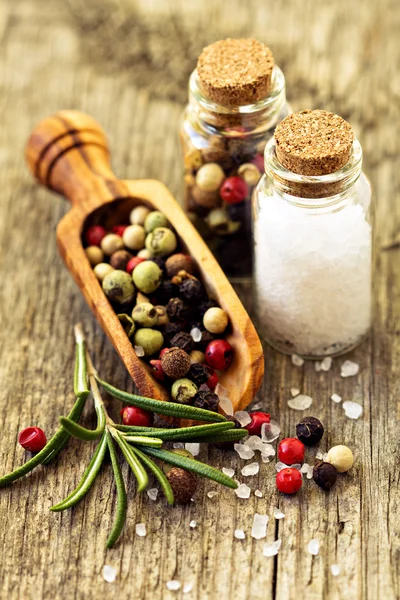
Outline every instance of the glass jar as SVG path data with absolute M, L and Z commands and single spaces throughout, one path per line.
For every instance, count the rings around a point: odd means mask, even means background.
M 252 275 L 252 243 L 251 198 L 252 192 L 263 171 L 263 154 L 266 143 L 273 134 L 275 127 L 290 111 L 286 101 L 285 78 L 278 66 L 273 67 L 270 91 L 266 97 L 252 104 L 228 108 L 209 99 L 202 89 L 197 70 L 192 73 L 189 83 L 189 103 L 184 112 L 180 133 L 185 165 L 185 208 L 191 219 L 231 281 L 239 282 L 249 280 Z M 211 180 L 210 191 L 200 188 L 197 184 L 200 180 L 207 185 L 207 177 Z M 205 169 L 198 175 L 204 165 L 214 165 Z
M 280 352 L 314 359 L 339 355 L 357 346 L 368 333 L 371 317 L 371 265 L 372 231 L 370 217 L 371 191 L 369 183 L 362 171 L 362 148 L 355 138 L 351 147 L 349 160 L 343 167 L 333 173 L 317 176 L 303 176 L 287 169 L 277 160 L 275 139 L 271 139 L 265 150 L 265 173 L 254 192 L 253 200 L 255 273 L 254 277 L 255 309 L 259 334 Z

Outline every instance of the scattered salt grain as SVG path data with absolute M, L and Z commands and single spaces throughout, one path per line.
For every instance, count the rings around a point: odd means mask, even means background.
M 262 446 L 264 446 L 261 452 L 261 456 L 262 460 L 265 464 L 269 462 L 269 458 L 274 456 L 275 454 L 275 450 L 271 444 L 265 444 Z
M 301 471 L 301 469 L 302 465 L 300 463 L 296 463 L 291 465 L 290 464 L 290 468 L 297 469 L 295 470 Z
M 146 526 L 144 523 L 138 523 L 140 524 L 136 524 L 136 534 L 141 537 L 145 537 L 147 533 Z
M 292 363 L 296 366 L 301 367 L 304 363 L 304 359 L 303 359 L 299 356 L 295 354 L 294 353 L 291 357 Z
M 202 333 L 200 329 L 196 327 L 191 329 L 190 334 L 194 342 L 197 343 L 201 341 L 202 337 Z
M 342 406 L 345 412 L 346 416 L 352 419 L 357 419 L 362 415 L 363 409 L 361 405 L 355 402 L 351 401 L 345 401 Z
M 185 449 L 189 451 L 193 456 L 198 456 L 200 452 L 200 444 L 198 443 L 186 443 L 185 445 Z
M 280 461 L 279 461 L 275 464 L 275 468 L 277 472 L 281 471 L 283 469 L 288 467 L 289 466 Z
M 267 526 L 269 519 L 268 515 L 262 515 L 255 512 L 253 519 L 253 523 L 252 527 L 251 536 L 256 539 L 262 539 L 266 537 Z
M 102 571 L 102 575 L 105 581 L 109 583 L 111 583 L 115 581 L 117 573 L 117 570 L 113 567 L 109 565 L 104 565 Z
M 184 448 L 184 444 L 180 442 L 177 442 L 173 443 L 173 448 L 176 449 L 182 449 Z
M 306 475 L 307 479 L 311 479 L 313 476 L 313 466 L 308 464 L 309 463 L 304 463 L 301 468 L 301 472 Z
M 227 389 L 219 383 L 218 382 L 215 388 L 215 393 L 220 397 L 228 397 L 229 395 L 229 393 Z
M 263 404 L 262 402 L 258 402 L 252 406 L 251 409 L 253 411 L 258 411 L 262 409 L 263 408 Z
M 277 519 L 281 519 L 285 517 L 285 514 L 278 508 L 274 508 L 273 514 L 276 520 Z
M 332 357 L 326 357 L 321 361 L 320 366 L 322 371 L 326 372 L 330 370 L 332 365 Z
M 297 388 L 291 388 L 290 390 L 292 397 L 294 397 L 300 394 L 300 390 Z
M 233 404 L 232 403 L 230 399 L 226 396 L 219 396 L 221 395 L 217 394 L 219 397 L 219 406 L 227 416 L 233 416 L 234 412 Z
M 308 544 L 308 552 L 312 555 L 316 556 L 319 552 L 320 544 L 319 540 L 315 539 L 311 539 L 309 543 Z
M 343 378 L 352 376 L 356 375 L 359 371 L 359 364 L 349 360 L 346 360 L 341 366 L 341 375 Z
M 144 350 L 142 346 L 134 346 L 134 350 L 137 357 L 143 357 L 145 354 Z
M 234 417 L 238 420 L 242 427 L 244 427 L 249 424 L 252 420 L 248 412 L 246 411 L 239 411 L 234 414 Z
M 262 498 L 263 496 L 262 492 L 261 491 L 257 489 L 254 493 L 256 497 Z
M 256 475 L 259 471 L 259 464 L 258 462 L 254 462 L 249 464 L 242 468 L 241 472 L 243 476 L 251 476 Z
M 183 589 L 183 594 L 186 594 L 191 592 L 193 588 L 193 583 L 191 582 L 187 582 L 189 583 L 185 583 Z
M 248 446 L 244 444 L 240 444 L 236 443 L 235 445 L 234 443 L 234 449 L 239 455 L 241 459 L 247 460 L 254 457 L 255 453 L 253 449 L 252 449 Z
M 281 546 L 281 539 L 280 539 L 268 544 L 264 544 L 263 551 L 263 555 L 267 557 L 271 557 L 277 555 Z
M 197 527 L 197 521 L 193 520 L 191 520 L 189 524 L 189 526 L 192 530 L 193 529 Z
M 332 564 L 330 568 L 332 575 L 336 577 L 337 576 L 340 574 L 341 570 L 340 566 L 336 564 Z
M 158 493 L 158 489 L 156 488 L 151 488 L 147 490 L 147 494 L 150 499 L 154 501 L 157 499 Z
M 248 437 L 244 443 L 244 445 L 248 446 L 249 447 L 253 450 L 257 450 L 262 451 L 264 446 L 264 444 L 261 439 L 261 438 L 255 435 L 253 435 Z
M 244 499 L 248 499 L 250 496 L 251 489 L 245 484 L 240 484 L 236 490 L 235 489 L 235 493 L 239 498 Z
M 311 397 L 307 395 L 300 394 L 294 398 L 290 399 L 288 402 L 289 407 L 296 410 L 304 410 L 308 409 L 311 405 L 313 401 Z
M 166 586 L 168 590 L 173 591 L 177 591 L 180 589 L 181 585 L 181 583 L 177 580 L 171 580 L 167 582 Z
M 321 370 L 321 362 L 317 362 L 319 361 L 315 362 L 315 370 L 316 372 L 320 372 Z
M 342 397 L 339 395 L 335 393 L 330 396 L 331 400 L 336 403 L 340 403 L 342 401 Z
M 316 459 L 326 461 L 328 454 L 329 453 L 323 453 L 319 451 L 316 455 Z
M 245 533 L 244 531 L 240 529 L 236 529 L 234 532 L 234 537 L 238 539 L 245 539 Z
M 270 423 L 263 423 L 261 429 L 261 438 L 263 442 L 267 443 L 271 443 L 277 439 L 281 433 L 281 429 L 278 423 L 272 420 L 271 419 Z
M 207 494 L 208 497 L 212 499 L 213 498 L 219 493 L 216 491 L 209 491 Z
M 223 473 L 229 477 L 233 477 L 235 473 L 234 469 L 225 467 L 223 467 L 222 470 Z

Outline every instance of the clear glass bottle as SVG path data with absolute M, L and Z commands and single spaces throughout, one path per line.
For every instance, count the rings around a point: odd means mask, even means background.
M 272 138 L 265 149 L 265 173 L 254 191 L 253 202 L 255 271 L 254 275 L 255 313 L 260 335 L 274 347 L 284 353 L 315 359 L 342 354 L 358 345 L 368 333 L 371 317 L 371 265 L 372 229 L 370 217 L 371 191 L 369 183 L 362 171 L 362 150 L 359 142 L 354 138 L 347 163 L 337 171 L 321 176 L 305 176 L 291 171 L 282 166 L 276 155 L 276 140 Z
M 185 208 L 196 227 L 207 243 L 229 278 L 237 282 L 249 280 L 252 276 L 252 252 L 251 194 L 263 171 L 263 154 L 266 143 L 273 134 L 276 125 L 290 112 L 286 99 L 284 75 L 278 66 L 274 66 L 268 95 L 255 103 L 232 107 L 226 107 L 209 99 L 202 88 L 197 70 L 192 73 L 189 83 L 189 103 L 184 112 L 180 132 L 185 168 Z M 215 164 L 222 169 L 214 168 L 214 174 L 222 176 L 215 191 L 200 190 L 195 181 L 205 174 L 205 170 L 197 177 L 199 170 L 206 164 Z M 232 202 L 224 200 L 223 185 L 228 194 L 233 194 Z

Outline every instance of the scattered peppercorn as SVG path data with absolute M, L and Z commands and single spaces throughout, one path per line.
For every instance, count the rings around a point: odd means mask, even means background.
M 214 334 L 219 334 L 224 332 L 228 324 L 229 319 L 227 313 L 219 307 L 213 307 L 208 309 L 204 315 L 203 320 L 204 327 L 210 332 Z
M 277 473 L 276 478 L 276 486 L 279 491 L 283 493 L 290 494 L 294 494 L 301 488 L 302 484 L 302 476 L 300 472 L 296 469 L 288 467 L 281 470 Z
M 224 371 L 230 364 L 232 360 L 233 356 L 233 350 L 231 345 L 225 340 L 214 340 L 208 344 L 205 352 L 206 362 L 212 368 L 220 371 Z
M 184 377 L 188 372 L 190 368 L 190 359 L 189 354 L 180 348 L 176 347 L 173 347 L 161 357 L 161 365 L 164 372 L 167 376 L 173 379 L 179 379 Z
M 46 445 L 47 441 L 46 436 L 44 432 L 41 428 L 37 427 L 29 427 L 24 429 L 19 433 L 18 437 L 18 441 L 21 446 L 26 450 L 36 453 L 40 452 Z
M 206 390 L 199 390 L 194 396 L 192 400 L 193 406 L 207 410 L 210 410 L 214 412 L 218 412 L 219 400 L 218 396 L 214 392 Z
M 331 448 L 328 453 L 327 461 L 335 467 L 338 473 L 346 472 L 353 466 L 354 462 L 354 457 L 352 451 L 347 447 L 343 445 L 338 445 Z
M 165 379 L 165 374 L 162 368 L 161 364 L 161 360 L 157 359 L 155 360 L 151 360 L 150 363 L 152 366 L 152 373 L 155 378 L 159 381 L 164 381 Z
M 249 413 L 250 419 L 251 417 L 251 422 L 247 425 L 245 427 L 250 435 L 255 435 L 260 436 L 262 432 L 262 425 L 265 423 L 270 423 L 270 415 L 271 414 L 259 411 Z
M 154 414 L 150 412 L 134 406 L 126 406 L 120 410 L 120 416 L 121 414 L 123 424 L 133 426 L 151 427 L 153 423 Z
M 111 302 L 118 304 L 125 304 L 133 300 L 135 289 L 129 274 L 121 270 L 113 270 L 112 272 L 105 276 L 102 282 L 102 287 L 104 292 Z
M 168 472 L 167 477 L 173 491 L 175 503 L 182 504 L 186 504 L 190 502 L 197 488 L 198 482 L 197 478 L 193 473 L 177 467 L 174 467 Z
M 171 394 L 173 399 L 177 402 L 183 404 L 190 404 L 191 400 L 195 395 L 198 390 L 198 388 L 193 382 L 186 378 L 182 378 L 176 380 L 173 384 L 171 390 Z
M 323 437 L 324 429 L 323 425 L 320 420 L 314 417 L 305 417 L 301 422 L 296 425 L 296 434 L 299 440 L 304 444 L 308 446 L 312 446 L 318 443 L 321 439 Z
M 102 240 L 106 235 L 107 233 L 104 227 L 96 225 L 89 227 L 86 231 L 84 236 L 86 244 L 89 246 L 100 246 Z
M 302 442 L 296 438 L 285 438 L 279 443 L 278 448 L 277 455 L 279 460 L 284 463 L 288 465 L 302 463 L 304 459 L 304 454 L 305 448 Z
M 182 456 L 186 458 L 194 459 L 194 457 L 192 453 L 186 449 L 184 448 L 174 448 L 169 451 L 180 456 Z M 176 468 L 174 466 L 168 463 L 163 463 L 162 468 L 163 472 L 167 475 L 173 468 Z
M 187 273 L 192 274 L 195 272 L 195 263 L 191 256 L 181 253 L 171 255 L 166 261 L 165 264 L 166 271 L 168 276 L 172 278 L 176 275 L 182 270 L 186 271 Z
M 180 348 L 184 350 L 189 354 L 194 347 L 194 342 L 190 334 L 183 331 L 178 333 L 172 338 L 170 342 L 171 346 Z
M 335 483 L 337 479 L 337 471 L 335 467 L 330 463 L 321 461 L 316 463 L 313 469 L 313 478 L 316 484 L 320 487 L 325 490 L 329 490 Z

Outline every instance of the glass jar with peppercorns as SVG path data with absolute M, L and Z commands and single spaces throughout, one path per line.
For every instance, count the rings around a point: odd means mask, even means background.
M 189 82 L 189 103 L 185 110 L 180 131 L 184 160 L 185 208 L 227 275 L 233 281 L 244 281 L 252 277 L 252 249 L 251 194 L 263 171 L 263 154 L 266 143 L 273 134 L 275 127 L 290 111 L 286 102 L 284 74 L 274 63 L 272 52 L 263 44 L 253 39 L 225 39 L 212 44 L 204 49 Z

